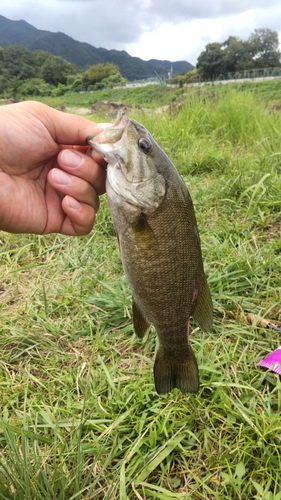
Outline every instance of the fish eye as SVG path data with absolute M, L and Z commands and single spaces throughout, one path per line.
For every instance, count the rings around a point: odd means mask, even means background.
M 149 153 L 151 149 L 151 145 L 150 141 L 144 138 L 140 138 L 138 142 L 139 148 L 146 154 L 148 154 Z

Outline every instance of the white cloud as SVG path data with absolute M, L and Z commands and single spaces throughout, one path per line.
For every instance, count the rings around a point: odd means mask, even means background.
M 265 23 L 264 11 L 258 10 L 238 14 L 234 16 L 214 18 L 211 22 L 210 19 L 197 19 L 187 22 L 183 22 L 176 25 L 166 22 L 159 25 L 155 30 L 144 33 L 138 43 L 131 44 L 127 49 L 130 55 L 136 55 L 141 58 L 147 60 L 151 58 L 174 60 L 186 60 L 195 66 L 198 57 L 208 43 L 215 41 L 222 42 L 232 35 L 242 39 L 247 39 L 256 28 L 265 27 L 269 27 L 269 22 Z M 278 21 L 276 21 L 276 27 L 271 28 L 277 30 Z M 270 16 L 268 11 L 268 21 Z

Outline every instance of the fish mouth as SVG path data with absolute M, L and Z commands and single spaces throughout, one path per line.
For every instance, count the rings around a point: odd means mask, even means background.
M 119 110 L 116 119 L 112 125 L 104 130 L 104 131 L 97 134 L 86 139 L 87 142 L 90 147 L 105 159 L 108 163 L 113 160 L 116 156 L 112 153 L 118 148 L 122 146 L 125 141 L 125 134 L 124 133 L 130 120 L 125 114 L 125 110 Z

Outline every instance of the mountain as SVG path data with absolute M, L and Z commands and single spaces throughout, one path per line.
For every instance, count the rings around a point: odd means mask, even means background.
M 62 57 L 70 62 L 80 69 L 85 71 L 89 66 L 100 63 L 104 64 L 108 62 L 118 65 L 123 76 L 129 80 L 143 79 L 155 76 L 156 73 L 161 76 L 167 76 L 167 74 L 173 67 L 173 75 L 186 72 L 194 67 L 191 64 L 185 61 L 170 62 L 153 59 L 146 61 L 139 58 L 130 56 L 126 51 L 109 50 L 104 48 L 97 48 L 87 43 L 79 42 L 61 32 L 55 33 L 48 31 L 38 29 L 23 20 L 15 21 L 10 20 L 0 15 L 0 45 L 4 47 L 8 45 L 21 45 L 32 51 L 41 50 L 47 51 L 54 55 Z

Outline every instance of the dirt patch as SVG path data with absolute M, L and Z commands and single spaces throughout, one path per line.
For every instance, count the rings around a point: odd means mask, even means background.
M 90 108 L 73 108 L 67 107 L 62 110 L 69 112 L 70 113 L 76 113 L 81 115 L 85 115 L 90 114 L 92 113 Z
M 134 108 L 137 109 L 141 109 L 141 107 L 137 105 L 136 106 L 128 105 L 125 104 L 121 102 L 113 102 L 104 100 L 95 103 L 92 105 L 91 110 L 92 113 L 103 114 L 101 115 L 112 117 L 116 117 L 118 111 L 121 109 L 125 110 L 127 114 L 128 112 Z
M 275 238 L 280 237 L 281 233 L 281 221 L 277 221 L 269 227 L 265 233 L 264 232 L 265 239 L 270 240 L 274 239 Z
M 271 106 L 274 110 L 279 111 L 281 111 L 281 103 L 276 103 Z

